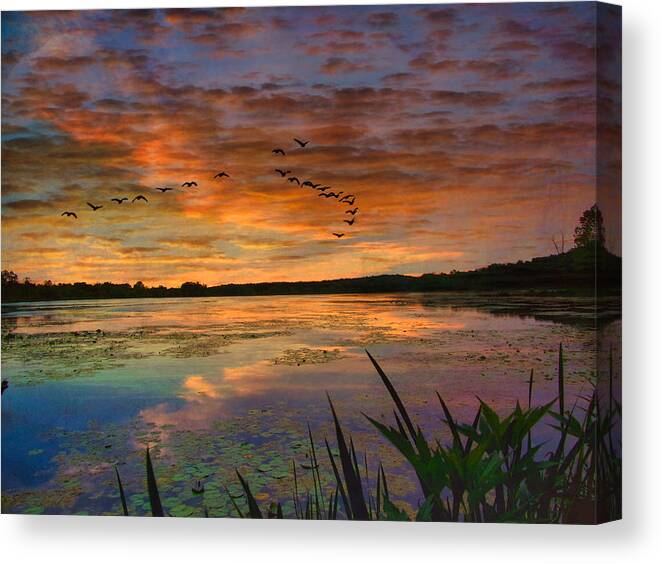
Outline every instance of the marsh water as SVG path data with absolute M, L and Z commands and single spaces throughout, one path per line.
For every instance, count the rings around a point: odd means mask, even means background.
M 260 502 L 281 501 L 286 514 L 292 515 L 292 463 L 297 467 L 303 490 L 311 485 L 307 425 L 317 446 L 323 480 L 332 482 L 322 439 L 335 446 L 327 392 L 373 476 L 382 461 L 393 496 L 412 508 L 420 498 L 413 475 L 362 414 L 392 422 L 392 402 L 364 350 L 369 350 L 392 380 L 415 419 L 430 436 L 446 437 L 436 390 L 443 396 L 457 420 L 472 421 L 480 397 L 501 413 L 527 401 L 530 370 L 534 372 L 533 403 L 551 401 L 557 392 L 558 345 L 564 344 L 567 402 L 587 392 L 593 384 L 596 358 L 592 298 L 525 295 L 504 296 L 465 294 L 399 294 L 238 297 L 48 302 L 2 305 L 2 377 L 10 382 L 2 398 L 2 512 L 89 514 L 121 514 L 114 467 L 118 467 L 133 515 L 149 513 L 144 470 L 144 447 L 150 447 L 165 508 L 172 516 L 235 515 L 229 494 L 242 503 L 235 470 L 244 474 Z M 617 346 L 620 324 L 615 303 L 606 330 Z M 193 494 L 191 487 L 199 479 L 204 486 L 204 494 Z

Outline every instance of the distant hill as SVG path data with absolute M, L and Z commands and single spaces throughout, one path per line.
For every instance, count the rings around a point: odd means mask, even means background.
M 472 271 L 414 276 L 396 274 L 306 282 L 269 282 L 246 284 L 228 284 L 208 287 L 194 282 L 183 283 L 180 288 L 152 287 L 126 284 L 100 283 L 35 284 L 28 282 L 9 281 L 3 272 L 2 302 L 78 299 L 165 297 L 240 296 L 311 294 L 404 292 L 466 291 L 548 290 L 586 293 L 597 289 L 606 293 L 618 293 L 621 286 L 621 259 L 602 248 L 583 247 L 573 249 L 565 253 L 505 264 L 494 264 Z

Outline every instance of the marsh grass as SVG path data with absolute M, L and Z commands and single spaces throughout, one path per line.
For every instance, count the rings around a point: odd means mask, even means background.
M 363 455 L 362 468 L 351 437 L 343 428 L 331 398 L 327 395 L 333 422 L 337 455 L 326 437 L 324 445 L 335 483 L 324 487 L 319 470 L 320 463 L 311 430 L 308 425 L 309 457 L 312 488 L 302 492 L 296 465 L 292 460 L 294 518 L 300 519 L 557 523 L 596 523 L 619 518 L 621 514 L 621 459 L 613 432 L 614 425 L 621 417 L 621 407 L 613 395 L 613 366 L 611 349 L 609 364 L 609 397 L 604 410 L 595 385 L 590 395 L 579 397 L 569 411 L 565 409 L 563 348 L 558 349 L 558 396 L 546 404 L 533 406 L 534 373 L 531 369 L 528 385 L 528 406 L 524 410 L 518 402 L 510 413 L 501 418 L 482 398 L 470 425 L 456 421 L 442 396 L 436 393 L 444 425 L 449 429 L 451 439 L 447 444 L 428 439 L 409 414 L 394 385 L 374 357 L 366 352 L 394 404 L 394 422 L 389 425 L 364 414 L 366 419 L 404 458 L 415 474 L 423 497 L 413 515 L 397 505 L 390 496 L 385 469 L 379 464 L 374 487 L 370 484 L 367 457 Z M 243 476 L 237 471 L 237 477 L 244 494 L 246 506 L 242 508 L 226 488 L 226 492 L 238 516 L 242 518 L 284 518 L 282 504 L 271 502 L 267 510 L 262 510 Z M 148 448 L 145 461 L 149 498 L 153 517 L 164 515 Z M 550 425 L 556 432 L 555 444 L 534 441 L 540 427 Z M 123 488 L 116 468 L 117 479 L 124 516 L 129 514 Z

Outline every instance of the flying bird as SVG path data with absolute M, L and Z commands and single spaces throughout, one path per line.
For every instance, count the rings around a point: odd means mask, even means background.
M 283 149 L 279 148 L 276 148 L 272 150 L 273 155 L 274 154 L 280 154 L 284 156 L 286 155 L 285 151 Z
M 122 204 L 124 201 L 128 201 L 128 197 L 124 197 L 120 198 L 112 198 L 111 201 L 114 201 L 118 203 L 118 204 Z
M 61 216 L 73 217 L 76 219 L 78 219 L 77 213 L 66 211 L 62 213 Z
M 95 205 L 91 203 L 87 202 L 87 205 L 94 211 L 96 211 L 104 206 L 101 205 Z
M 132 201 L 132 203 L 136 202 L 138 200 L 142 200 L 148 203 L 148 199 L 144 196 L 143 195 L 139 195 L 135 197 L 134 197 Z
M 219 178 L 228 177 L 229 179 L 229 174 L 223 171 L 222 171 L 218 173 L 214 176 L 214 180 L 215 178 Z
M 351 226 L 353 225 L 356 220 L 355 216 L 354 218 L 353 216 L 351 220 L 342 220 L 346 223 Z
M 187 181 L 182 184 L 182 187 L 187 187 L 198 186 L 198 184 L 194 181 Z
M 156 189 L 160 191 L 161 193 L 165 193 L 165 192 L 173 190 L 172 188 L 166 187 L 157 187 Z
M 349 195 L 345 195 L 340 201 L 341 202 L 347 201 L 352 198 L 354 198 L 356 197 L 352 194 L 347 194 Z
M 314 187 L 314 185 L 311 181 L 307 180 L 302 183 L 302 186 L 307 186 Z
M 346 209 L 345 214 L 349 214 L 354 215 L 356 214 L 359 208 L 357 206 L 355 209 L 351 210 L 347 210 Z
M 328 186 L 324 186 L 322 187 L 316 187 L 316 189 L 323 192 L 324 191 L 332 187 Z
M 301 148 L 305 148 L 309 141 L 303 141 L 296 138 L 294 138 L 294 140 Z
M 289 182 L 295 182 L 300 185 L 300 182 L 298 178 L 296 177 L 291 177 L 287 180 L 289 180 Z
M 345 203 L 351 206 L 354 205 L 355 201 L 355 197 L 350 200 L 347 200 L 343 203 Z
M 280 169 L 275 169 L 275 171 L 279 173 L 282 177 L 284 177 L 292 172 L 293 171 L 289 170 L 284 171 Z
M 332 234 L 338 238 L 342 238 L 344 235 L 344 233 L 337 233 L 333 232 Z
M 331 198 L 333 193 L 332 192 L 328 193 L 325 193 L 323 192 L 317 195 L 320 197 Z

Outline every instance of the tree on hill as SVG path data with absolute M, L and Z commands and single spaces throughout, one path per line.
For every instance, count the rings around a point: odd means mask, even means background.
M 603 223 L 603 216 L 596 203 L 592 207 L 584 211 L 579 220 L 579 225 L 575 228 L 574 237 L 574 243 L 577 248 L 587 247 L 595 244 L 599 247 L 603 247 L 605 240 L 605 231 Z

